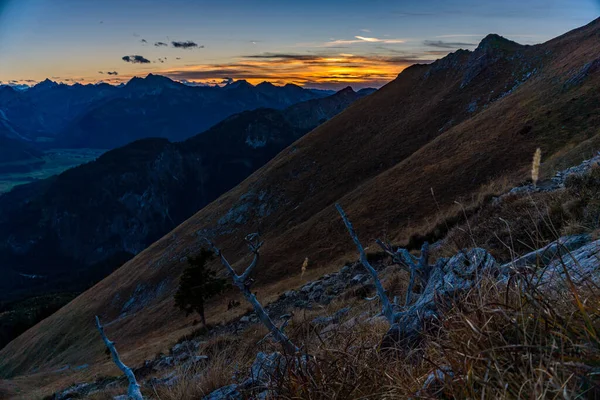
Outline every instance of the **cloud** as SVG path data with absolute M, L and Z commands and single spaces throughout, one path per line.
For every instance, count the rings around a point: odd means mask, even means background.
M 251 83 L 256 84 L 266 80 L 276 84 L 292 83 L 304 86 L 316 87 L 341 88 L 351 85 L 357 87 L 380 86 L 394 79 L 398 73 L 408 66 L 416 63 L 425 63 L 433 61 L 431 56 L 424 51 L 418 54 L 404 53 L 388 55 L 375 54 L 367 55 L 355 55 L 347 53 L 326 52 L 317 54 L 265 53 L 239 57 L 236 61 L 230 63 L 214 64 L 199 64 L 173 67 L 159 72 L 175 80 L 184 80 L 196 82 L 224 84 L 233 80 L 245 79 Z
M 223 81 L 222 79 L 221 84 L 230 84 L 234 82 L 234 79 L 230 77 L 225 77 L 227 78 L 223 78 Z
M 132 55 L 130 56 L 123 56 L 122 59 L 123 61 L 133 63 L 145 64 L 150 63 L 150 60 L 149 60 L 142 56 L 138 55 Z
M 371 30 L 369 29 L 361 29 L 361 31 L 367 33 L 371 33 Z
M 117 71 L 108 71 L 110 72 L 105 72 L 109 75 L 116 75 L 114 76 L 118 75 L 118 72 Z
M 181 60 L 181 57 L 176 57 L 176 60 Z
M 454 49 L 468 47 L 474 47 L 478 45 L 474 43 L 460 42 L 447 42 L 440 40 L 435 41 L 429 40 L 425 40 L 423 43 L 425 46 L 444 49 Z
M 405 40 L 401 39 L 389 39 L 387 38 L 383 39 L 375 37 L 368 37 L 357 35 L 353 39 L 343 40 L 337 39 L 333 39 L 327 42 L 320 44 L 316 45 L 316 47 L 336 47 L 349 45 L 356 44 L 374 43 L 387 44 L 398 44 L 405 43 Z
M 147 40 L 143 39 L 141 39 L 140 42 L 144 44 L 147 44 L 148 43 Z
M 382 39 L 371 37 L 355 36 L 355 38 L 363 41 L 377 43 L 405 43 L 405 40 L 399 39 Z
M 163 42 L 158 42 L 154 43 L 154 46 L 159 47 L 164 47 L 168 46 L 168 44 Z
M 177 48 L 186 49 L 200 48 L 204 48 L 204 46 L 200 46 L 196 43 L 192 41 L 172 41 L 171 43 L 173 47 Z
M 257 59 L 284 59 L 303 60 L 305 61 L 319 59 L 320 57 L 316 55 L 300 55 L 296 54 L 276 53 L 272 53 L 269 52 L 256 55 L 249 55 L 244 58 Z

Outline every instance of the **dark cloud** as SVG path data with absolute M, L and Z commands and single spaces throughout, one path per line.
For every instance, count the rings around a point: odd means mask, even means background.
M 114 76 L 118 75 L 118 72 L 117 71 L 108 71 L 110 72 L 105 72 L 109 75 L 116 75 Z
M 299 55 L 295 54 L 273 53 L 262 53 L 262 54 L 246 56 L 245 58 L 258 59 L 282 59 L 291 60 L 308 61 L 321 59 L 322 57 L 314 55 Z
M 181 60 L 181 57 L 176 57 L 176 60 Z
M 192 41 L 172 41 L 171 43 L 173 47 L 177 48 L 186 49 L 200 48 L 204 48 L 204 46 L 200 46 L 196 43 Z
M 473 47 L 478 45 L 474 43 L 456 42 L 447 42 L 439 40 L 434 41 L 430 40 L 426 40 L 422 43 L 426 46 L 438 48 L 449 49 L 455 49 L 465 47 Z
M 156 42 L 154 45 L 154 46 L 159 47 L 164 47 L 168 46 L 168 44 L 163 42 Z
M 99 74 L 104 74 L 104 72 L 102 71 L 98 71 Z
M 141 39 L 140 42 L 144 44 L 147 44 L 148 43 L 147 40 L 143 39 Z
M 223 78 L 223 81 L 222 79 L 221 84 L 230 84 L 234 82 L 234 79 L 229 77 L 225 77 L 227 78 Z
M 165 59 L 161 58 L 160 58 L 157 60 L 161 63 L 164 63 L 166 59 L 165 57 Z
M 123 56 L 122 59 L 123 61 L 132 63 L 136 63 L 145 64 L 150 63 L 150 60 L 149 60 L 142 56 L 138 55 L 133 55 L 129 56 Z

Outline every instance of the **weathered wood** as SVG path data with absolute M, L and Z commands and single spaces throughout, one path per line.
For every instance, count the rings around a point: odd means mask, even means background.
M 281 344 L 285 351 L 290 354 L 297 353 L 299 350 L 283 332 L 275 325 L 254 294 L 250 290 L 250 286 L 249 279 L 250 275 L 258 263 L 259 257 L 259 251 L 263 243 L 260 239 L 257 233 L 246 236 L 246 241 L 250 250 L 254 255 L 253 261 L 244 271 L 241 275 L 237 274 L 220 249 L 213 244 L 210 240 L 206 240 L 225 267 L 234 284 L 242 293 L 246 299 L 253 307 L 256 314 L 259 319 L 267 328 L 270 332 L 272 336 L 277 342 Z
M 114 362 L 120 370 L 124 373 L 127 378 L 129 382 L 128 393 L 129 398 L 133 400 L 144 400 L 140 390 L 140 386 L 138 383 L 132 370 L 122 362 L 116 349 L 113 342 L 108 339 L 100 322 L 98 316 L 96 316 L 96 326 L 101 335 L 102 339 L 109 350 L 112 356 Z
M 382 313 L 391 325 L 395 322 L 396 316 L 393 304 L 390 302 L 386 292 L 379 278 L 376 270 L 372 267 L 367 258 L 366 253 L 351 223 L 340 204 L 335 203 L 335 205 L 343 221 L 359 252 L 361 262 L 364 267 L 371 276 L 374 282 L 378 296 L 382 304 Z
M 448 303 L 479 284 L 484 274 L 497 268 L 497 264 L 492 256 L 483 249 L 477 248 L 464 252 L 460 252 L 449 260 L 440 259 L 432 269 L 428 282 L 418 300 L 404 311 L 383 338 L 381 346 L 385 348 L 401 349 L 408 350 L 419 345 L 428 326 L 440 318 L 440 303 Z

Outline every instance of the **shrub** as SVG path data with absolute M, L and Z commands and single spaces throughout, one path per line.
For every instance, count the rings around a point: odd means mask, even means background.
M 174 297 L 175 301 L 175 306 L 186 312 L 187 315 L 197 312 L 201 319 L 202 323 L 206 326 L 206 322 L 204 310 L 204 305 L 207 300 L 225 291 L 228 287 L 227 280 L 216 277 L 216 273 L 208 268 L 207 264 L 213 257 L 213 252 L 201 248 L 200 254 L 195 257 L 191 257 L 188 261 L 188 265 L 181 276 L 179 287 Z

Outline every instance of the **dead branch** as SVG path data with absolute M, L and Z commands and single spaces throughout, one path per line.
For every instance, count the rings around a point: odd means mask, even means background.
M 222 253 L 220 249 L 213 244 L 210 240 L 206 238 L 207 242 L 225 267 L 228 273 L 231 277 L 235 286 L 237 286 L 247 300 L 253 307 L 256 314 L 261 321 L 269 330 L 273 338 L 282 345 L 285 351 L 290 354 L 294 354 L 299 350 L 283 332 L 273 322 L 253 293 L 250 290 L 251 283 L 249 279 L 251 273 L 258 263 L 259 255 L 259 251 L 263 243 L 257 233 L 249 234 L 245 239 L 250 250 L 254 254 L 254 258 L 250 264 L 241 275 L 238 275 Z
M 101 324 L 97 315 L 96 317 L 96 326 L 101 335 L 104 342 L 111 354 L 114 362 L 120 370 L 124 373 L 127 378 L 129 382 L 128 393 L 129 398 L 133 400 L 144 400 L 140 390 L 140 385 L 138 384 L 134 374 L 132 370 L 122 362 L 116 349 L 113 342 L 109 340 L 104 332 L 104 328 Z

